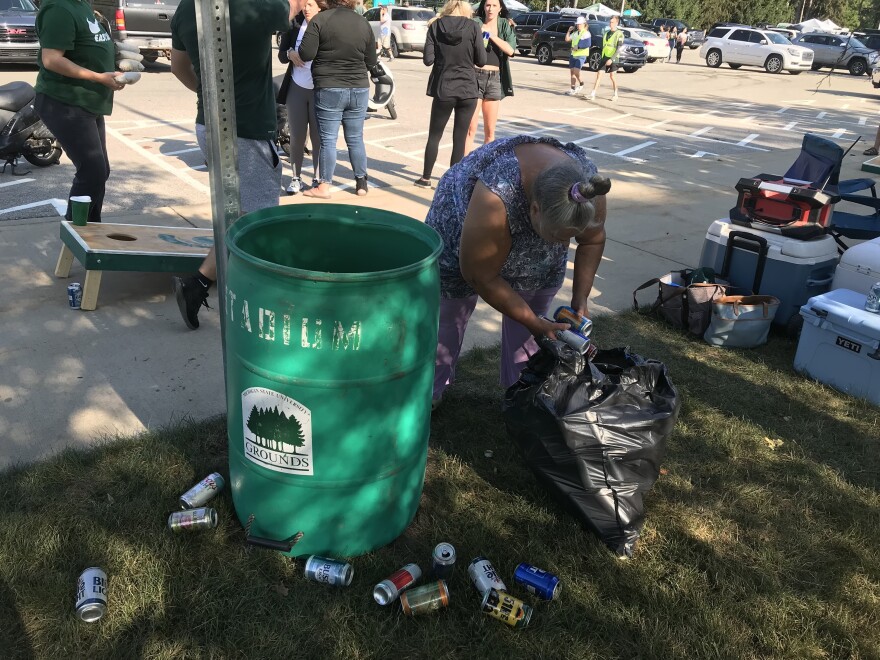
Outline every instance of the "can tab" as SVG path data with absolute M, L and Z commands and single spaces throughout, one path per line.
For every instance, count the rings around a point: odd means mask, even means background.
M 290 552 L 294 546 L 305 534 L 301 531 L 284 540 L 276 540 L 263 537 L 253 536 L 251 533 L 251 528 L 255 518 L 255 514 L 250 514 L 245 528 L 246 542 L 251 545 L 286 553 Z

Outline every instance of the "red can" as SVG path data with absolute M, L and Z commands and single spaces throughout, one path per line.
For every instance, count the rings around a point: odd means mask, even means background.
M 414 584 L 421 576 L 422 572 L 418 565 L 412 563 L 405 566 L 375 586 L 373 593 L 374 598 L 379 605 L 388 605 L 398 598 L 399 594 L 406 589 Z

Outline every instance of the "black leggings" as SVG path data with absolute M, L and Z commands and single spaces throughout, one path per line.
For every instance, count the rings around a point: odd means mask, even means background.
M 449 166 L 456 165 L 463 157 L 467 136 L 468 128 L 477 106 L 477 99 L 440 100 L 434 97 L 431 109 L 428 140 L 425 149 L 423 179 L 429 179 L 438 155 L 440 141 L 451 114 L 455 111 L 453 131 L 453 147 Z
M 88 218 L 88 222 L 100 222 L 106 182 L 109 178 L 110 168 L 106 147 L 105 124 L 103 115 L 96 115 L 78 106 L 70 105 L 38 92 L 35 99 L 34 106 L 39 116 L 58 141 L 76 168 L 74 179 L 68 197 L 84 195 L 90 196 L 92 200 Z M 65 219 L 72 220 L 70 204 Z
M 684 50 L 684 45 L 680 43 L 676 43 L 676 62 L 680 62 L 683 50 Z

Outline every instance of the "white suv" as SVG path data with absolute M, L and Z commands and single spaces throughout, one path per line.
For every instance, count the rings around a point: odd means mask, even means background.
M 699 55 L 706 60 L 707 67 L 718 67 L 724 62 L 734 69 L 747 65 L 763 67 L 768 73 L 779 73 L 784 70 L 796 75 L 805 70 L 809 70 L 813 62 L 813 53 L 810 49 L 794 45 L 784 36 L 775 32 L 745 27 L 720 27 L 711 31 L 702 46 Z

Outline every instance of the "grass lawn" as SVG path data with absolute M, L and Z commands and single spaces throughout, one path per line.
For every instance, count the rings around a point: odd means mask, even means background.
M 90 451 L 68 451 L 51 460 L 0 474 L 0 658 L 608 658 L 880 658 L 880 410 L 793 374 L 794 343 L 778 338 L 752 351 L 723 350 L 688 339 L 656 321 L 632 315 L 598 318 L 594 335 L 602 347 L 629 345 L 635 352 L 666 361 L 684 403 L 660 478 L 647 499 L 647 523 L 633 560 L 619 561 L 544 494 L 504 434 L 496 350 L 474 350 L 461 366 L 458 381 L 434 416 L 426 485 L 419 512 L 403 536 L 389 546 L 356 560 L 352 587 L 340 591 L 303 580 L 301 564 L 276 553 L 247 549 L 227 491 L 215 502 L 222 521 L 216 531 L 172 537 L 164 524 L 180 493 L 213 469 L 226 473 L 225 421 L 217 419 L 112 442 Z M 489 556 L 515 595 L 511 572 L 523 560 L 555 572 L 564 583 L 559 601 L 536 603 L 531 627 L 515 631 L 479 612 L 479 599 L 466 577 L 466 563 L 479 553 Z M 450 540 L 459 552 L 449 609 L 417 620 L 404 617 L 398 607 L 379 608 L 370 597 L 373 585 L 409 560 L 428 568 L 434 544 Z M 82 568 L 99 565 L 109 573 L 109 611 L 96 625 L 78 622 L 73 611 L 75 581 Z

